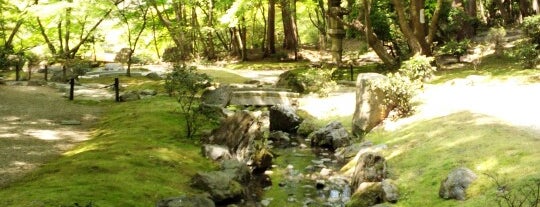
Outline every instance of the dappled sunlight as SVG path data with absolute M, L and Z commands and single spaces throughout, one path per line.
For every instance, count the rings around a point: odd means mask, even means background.
M 332 93 L 327 97 L 320 97 L 316 94 L 310 94 L 303 97 L 299 99 L 299 109 L 303 110 L 307 112 L 311 115 L 319 119 L 324 119 L 329 117 L 338 116 L 350 116 L 354 113 L 356 100 L 355 93 L 353 89 L 352 92 Z
M 69 151 L 64 153 L 63 155 L 68 156 L 73 156 L 82 153 L 98 149 L 98 145 L 97 143 L 94 143 L 90 144 L 86 144 L 83 146 L 76 149 L 72 150 Z
M 476 135 L 471 135 L 463 137 L 455 138 L 452 140 L 445 140 L 445 142 L 442 142 L 441 141 L 439 149 L 438 147 L 437 150 L 447 150 L 458 147 L 461 145 L 467 144 L 471 142 L 475 141 L 483 137 Z
M 491 156 L 486 159 L 478 160 L 477 159 L 477 163 L 475 165 L 475 170 L 482 172 L 488 172 L 492 171 L 498 167 L 499 163 L 497 158 L 493 156 Z
M 84 132 L 76 131 L 69 129 L 45 130 L 47 129 L 28 129 L 23 132 L 24 135 L 28 135 L 38 139 L 51 141 L 52 140 L 69 139 L 75 141 L 83 141 L 88 139 L 88 133 Z

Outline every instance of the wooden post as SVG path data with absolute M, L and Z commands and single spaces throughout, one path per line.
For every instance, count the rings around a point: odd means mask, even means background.
M 350 64 L 350 80 L 353 81 L 354 81 L 354 77 L 353 74 L 354 76 L 353 68 L 352 64 Z
M 44 72 L 44 80 L 47 81 L 48 81 L 48 65 L 45 65 Z
M 76 79 L 72 78 L 70 80 L 70 89 L 69 96 L 69 100 L 74 100 L 74 90 L 75 80 Z
M 115 98 L 116 103 L 117 102 L 120 102 L 119 91 L 119 78 L 115 78 L 114 81 Z

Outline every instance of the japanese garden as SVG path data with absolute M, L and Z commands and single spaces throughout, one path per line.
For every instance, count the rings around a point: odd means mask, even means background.
M 145 206 L 168 207 L 383 207 L 451 206 L 540 207 L 540 0 L 95 0 L 0 0 L 0 207 L 92 207 Z

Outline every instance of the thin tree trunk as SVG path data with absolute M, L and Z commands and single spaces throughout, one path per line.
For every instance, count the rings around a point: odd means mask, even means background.
M 268 8 L 268 22 L 267 27 L 268 25 L 266 36 L 267 43 L 265 52 L 265 56 L 268 56 L 276 53 L 275 44 L 275 0 L 268 0 L 269 3 Z
M 540 0 L 532 0 L 532 8 L 533 10 L 537 15 L 540 14 Z
M 410 27 L 405 15 L 405 8 L 402 3 L 402 0 L 392 0 L 393 3 L 398 17 L 399 26 L 407 41 L 412 53 L 414 54 L 418 53 L 420 54 L 424 54 L 423 48 L 412 29 Z M 411 1 L 415 1 L 417 0 L 413 0 Z M 415 9 L 417 8 L 412 8 Z

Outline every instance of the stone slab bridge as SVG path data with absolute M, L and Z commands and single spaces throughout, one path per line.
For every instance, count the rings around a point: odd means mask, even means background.
M 279 105 L 298 105 L 298 99 L 301 95 L 298 93 L 292 92 L 288 89 L 278 88 L 237 88 L 232 92 L 231 97 L 229 104 L 230 105 L 268 106 Z

